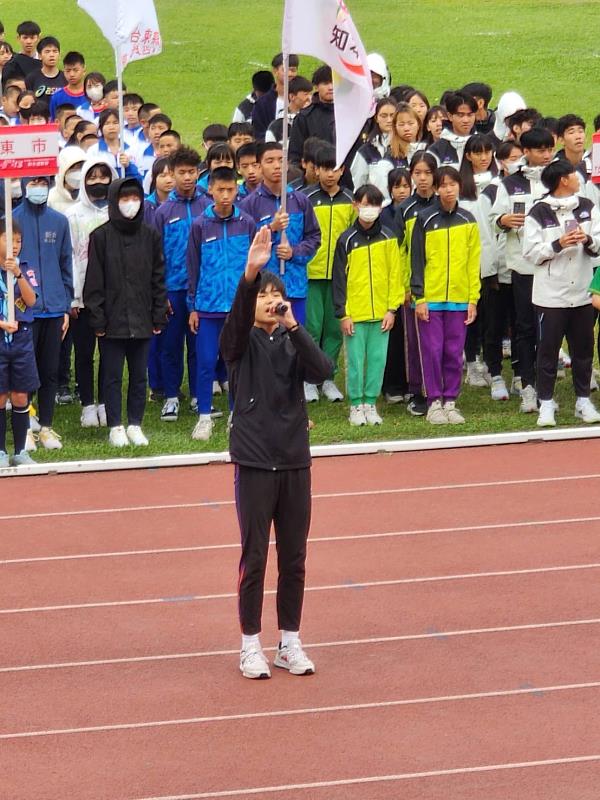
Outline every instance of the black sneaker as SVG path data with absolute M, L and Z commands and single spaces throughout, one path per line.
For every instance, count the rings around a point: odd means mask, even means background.
M 55 397 L 55 401 L 57 405 L 63 405 L 72 404 L 74 401 L 73 394 L 68 386 L 59 387 Z
M 154 390 L 150 390 L 149 400 L 152 402 L 164 402 L 165 398 L 164 392 L 161 390 Z
M 411 415 L 416 416 L 424 416 L 427 412 L 427 404 L 425 400 L 422 395 L 413 395 L 407 404 L 407 409 Z

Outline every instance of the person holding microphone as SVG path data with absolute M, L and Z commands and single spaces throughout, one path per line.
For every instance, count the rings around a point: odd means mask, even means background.
M 313 674 L 316 668 L 304 651 L 299 636 L 304 591 L 306 548 L 311 512 L 311 460 L 303 381 L 320 384 L 333 374 L 333 363 L 318 347 L 303 326 L 298 323 L 286 298 L 284 285 L 277 275 L 261 269 L 269 262 L 272 247 L 270 230 L 263 226 L 255 236 L 249 251 L 246 266 L 221 335 L 220 349 L 228 368 L 230 387 L 234 401 L 230 433 L 230 455 L 235 467 L 235 495 L 242 542 L 239 576 L 239 611 L 242 634 L 240 669 L 244 677 L 256 679 L 271 677 L 270 669 L 260 643 L 261 621 L 270 528 L 274 524 L 278 562 L 277 613 L 281 637 L 273 664 L 295 675 Z

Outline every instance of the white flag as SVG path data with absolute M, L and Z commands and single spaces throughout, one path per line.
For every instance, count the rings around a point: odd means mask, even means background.
M 371 75 L 367 62 L 367 56 L 344 0 L 286 0 L 285 4 L 283 28 L 283 54 L 300 53 L 313 56 L 330 65 L 333 71 L 336 133 L 337 164 L 342 164 L 361 131 L 366 121 L 373 113 L 374 101 Z
M 162 50 L 162 42 L 153 0 L 78 0 L 78 5 L 92 17 L 115 50 L 120 49 L 122 68 L 130 62 L 159 54 Z

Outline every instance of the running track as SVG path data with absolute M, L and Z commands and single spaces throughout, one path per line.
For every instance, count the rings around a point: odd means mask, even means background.
M 5 800 L 132 800 L 259 797 L 268 800 L 508 800 L 598 800 L 600 780 L 600 441 L 582 441 L 316 460 L 314 466 L 314 504 L 303 639 L 318 668 L 316 676 L 297 678 L 275 669 L 272 681 L 248 682 L 238 673 L 235 589 L 238 551 L 230 465 L 1 480 L 0 537 L 0 797 Z M 263 645 L 275 645 L 274 574 L 270 569 L 264 619 Z

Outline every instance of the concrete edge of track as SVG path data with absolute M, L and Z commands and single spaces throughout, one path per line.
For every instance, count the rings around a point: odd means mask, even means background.
M 547 429 L 461 436 L 352 443 L 343 443 L 332 445 L 318 445 L 311 447 L 312 456 L 316 458 L 387 453 L 391 453 L 487 446 L 600 438 L 600 427 L 591 427 Z M 41 463 L 29 466 L 0 468 L 0 478 L 7 477 L 45 475 L 141 469 L 149 469 L 229 463 L 230 459 L 228 451 L 155 456 Z

